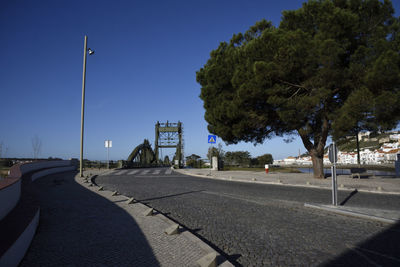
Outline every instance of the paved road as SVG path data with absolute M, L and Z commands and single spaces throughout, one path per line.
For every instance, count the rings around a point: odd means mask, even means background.
M 96 182 L 110 190 L 117 190 L 124 195 L 133 197 L 161 211 L 203 237 L 226 254 L 229 259 L 238 265 L 249 266 L 298 266 L 302 265 L 313 266 L 319 265 L 336 266 L 342 264 L 373 266 L 380 265 L 397 267 L 400 263 L 398 252 L 400 245 L 400 223 L 389 225 L 367 220 L 333 214 L 303 207 L 304 202 L 330 204 L 330 190 L 302 188 L 232 182 L 192 177 L 172 172 L 168 169 L 152 169 L 120 170 L 96 178 Z M 400 209 L 400 196 L 363 193 L 356 193 L 344 204 L 360 207 L 394 209 Z M 350 196 L 348 192 L 339 192 L 339 200 L 343 201 Z

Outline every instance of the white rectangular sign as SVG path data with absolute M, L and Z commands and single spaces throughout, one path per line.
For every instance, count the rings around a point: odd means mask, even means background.
M 105 143 L 105 147 L 107 148 L 111 148 L 112 146 L 112 141 L 110 140 L 106 140 Z

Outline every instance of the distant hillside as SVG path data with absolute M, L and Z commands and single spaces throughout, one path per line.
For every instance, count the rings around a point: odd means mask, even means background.
M 366 149 L 375 150 L 379 149 L 382 145 L 384 143 L 391 143 L 398 142 L 395 140 L 390 140 L 389 135 L 390 137 L 390 133 L 384 133 L 380 134 L 371 134 L 368 136 L 362 136 L 360 140 L 359 139 L 360 146 L 360 150 Z M 338 147 L 340 151 L 347 152 L 351 152 L 356 150 L 356 138 L 355 136 L 353 137 L 347 137 L 337 142 Z

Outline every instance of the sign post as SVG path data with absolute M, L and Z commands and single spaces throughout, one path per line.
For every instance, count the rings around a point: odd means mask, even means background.
M 212 145 L 216 143 L 216 135 L 208 135 L 208 143 L 211 144 L 211 148 L 212 146 Z M 213 164 L 213 159 L 212 161 L 213 156 L 211 154 L 209 161 L 210 159 L 210 176 L 211 174 L 211 168 L 212 170 L 214 166 L 212 166 Z
M 113 147 L 112 146 L 112 141 L 110 140 L 105 140 L 105 146 L 107 149 L 107 169 L 109 169 L 109 148 Z
M 329 159 L 332 164 L 331 170 L 332 182 L 332 205 L 337 206 L 337 179 L 336 170 L 337 156 L 338 150 L 336 145 L 334 141 L 329 147 L 329 151 L 328 153 Z

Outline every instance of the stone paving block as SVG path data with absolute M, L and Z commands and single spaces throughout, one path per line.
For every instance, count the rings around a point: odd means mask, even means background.
M 52 177 L 39 179 L 41 187 L 46 188 L 48 194 L 40 194 L 41 202 L 44 207 L 38 232 L 29 250 L 20 266 L 123 266 L 195 266 L 196 260 L 210 253 L 186 235 L 180 235 L 168 236 L 162 231 L 170 225 L 159 214 L 148 218 L 142 213 L 149 208 L 140 203 L 129 205 L 126 197 L 122 195 L 112 196 L 110 191 L 98 191 L 98 187 L 83 187 L 84 181 L 75 177 L 65 174 L 64 179 L 68 182 L 56 187 L 49 187 L 45 182 Z M 142 234 L 145 238 L 134 237 L 135 232 Z
M 145 211 L 143 213 L 144 216 L 149 216 L 153 215 L 154 209 L 152 208 L 150 208 Z
M 179 225 L 177 224 L 173 224 L 175 225 L 172 225 L 166 229 L 165 230 L 164 232 L 168 235 L 174 235 L 179 233 Z
M 217 265 L 217 253 L 213 252 L 209 254 L 208 254 L 197 261 L 198 265 L 201 267 L 216 267 Z

